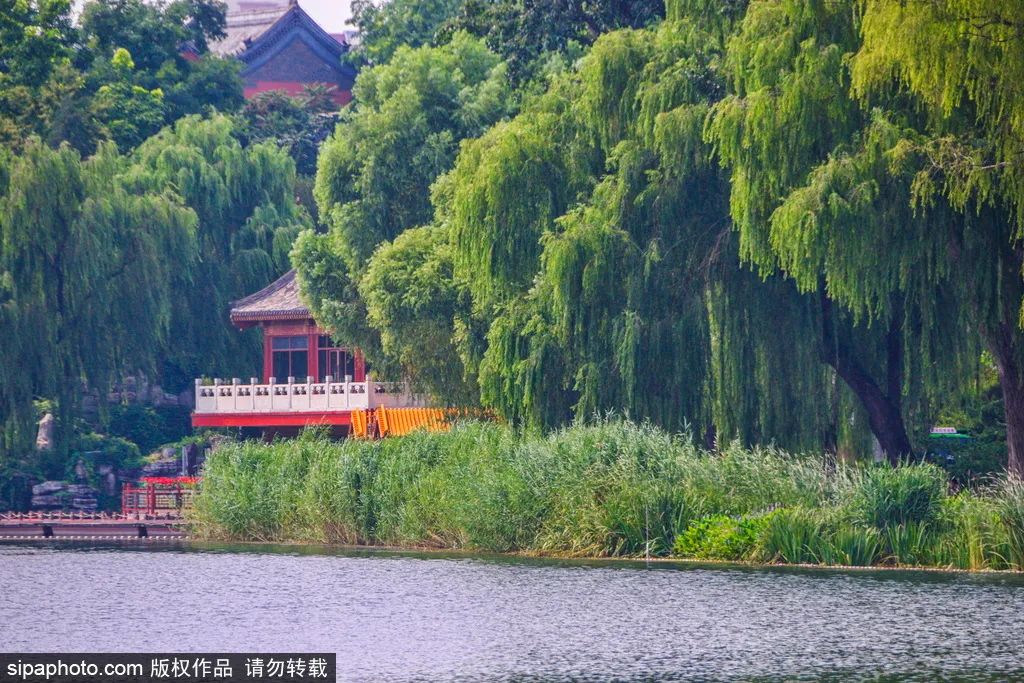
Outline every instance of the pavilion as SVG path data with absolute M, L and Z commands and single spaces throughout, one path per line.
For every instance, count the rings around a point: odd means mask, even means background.
M 193 427 L 232 427 L 257 428 L 267 434 L 288 434 L 310 425 L 327 425 L 336 433 L 363 436 L 401 434 L 418 427 L 443 428 L 449 411 L 425 407 L 422 398 L 408 391 L 404 383 L 375 381 L 360 350 L 333 337 L 317 325 L 308 307 L 302 302 L 296 272 L 292 270 L 262 289 L 235 302 L 230 311 L 230 321 L 240 329 L 259 327 L 263 335 L 262 377 L 213 381 L 196 380 L 196 406 L 192 418 Z

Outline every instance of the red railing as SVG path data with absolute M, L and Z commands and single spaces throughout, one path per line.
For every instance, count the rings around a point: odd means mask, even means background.
M 121 512 L 126 515 L 146 515 L 166 517 L 180 514 L 183 509 L 190 506 L 194 493 L 194 489 L 186 483 L 162 483 L 146 483 L 142 486 L 125 485 L 122 489 L 122 499 Z

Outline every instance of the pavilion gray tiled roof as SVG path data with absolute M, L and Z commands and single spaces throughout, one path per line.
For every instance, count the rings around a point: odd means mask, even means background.
M 249 44 L 264 33 L 289 10 L 289 6 L 284 4 L 276 8 L 237 12 L 229 12 L 226 18 L 225 37 L 210 43 L 209 48 L 212 53 L 225 57 L 237 56 L 246 50 Z
M 280 319 L 299 319 L 312 317 L 308 308 L 301 300 L 298 283 L 295 270 L 290 270 L 268 286 L 233 303 L 229 317 L 233 323 Z
M 225 36 L 209 44 L 210 51 L 218 56 L 242 58 L 247 49 L 286 16 L 293 21 L 300 21 L 304 18 L 307 25 L 315 28 L 324 37 L 338 44 L 339 55 L 347 41 L 341 36 L 327 33 L 308 18 L 296 2 L 285 1 L 276 5 L 272 2 L 262 3 L 246 3 L 237 8 L 230 8 L 226 16 Z M 256 5 L 250 8 L 245 5 Z

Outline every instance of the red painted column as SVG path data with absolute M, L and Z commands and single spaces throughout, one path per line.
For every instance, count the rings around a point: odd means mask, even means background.
M 264 358 L 263 356 L 263 383 L 269 383 L 273 371 L 272 352 L 272 337 L 269 333 L 269 329 L 263 325 Z
M 308 342 L 308 374 L 313 377 L 315 382 L 319 380 L 320 376 L 319 369 L 319 337 L 314 328 L 307 336 Z M 303 382 L 306 379 L 302 378 Z
M 354 353 L 354 370 L 355 374 L 353 381 L 358 382 L 362 382 L 366 381 L 365 360 L 360 350 L 356 349 Z

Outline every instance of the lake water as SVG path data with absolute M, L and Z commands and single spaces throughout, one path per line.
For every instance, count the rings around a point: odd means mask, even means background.
M 64 543 L 49 545 L 0 545 L 0 651 L 337 652 L 340 681 L 789 681 L 796 680 L 991 681 L 1024 680 L 1024 577 L 891 571 L 855 572 L 709 567 L 663 564 L 545 561 L 441 555 L 261 547 L 124 545 L 113 547 L 77 547 Z

